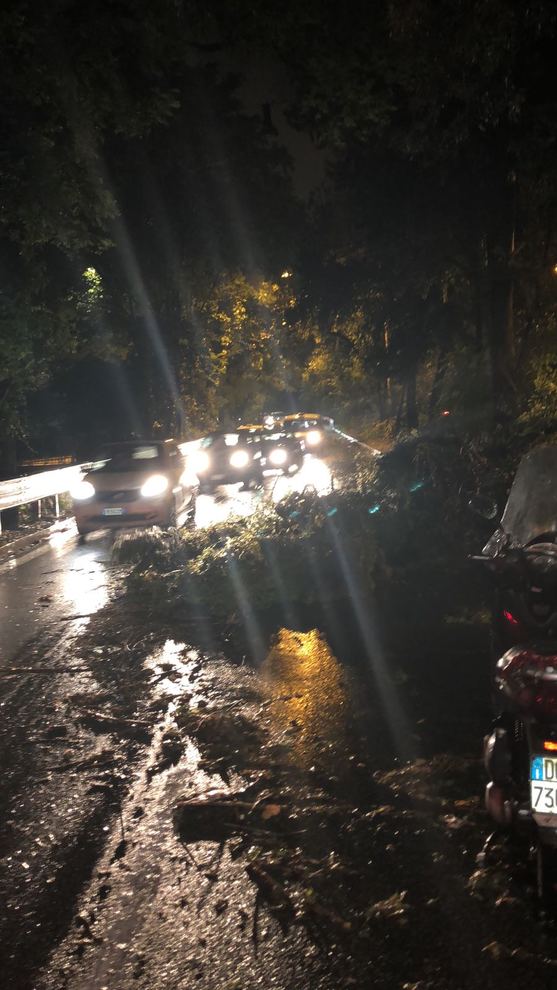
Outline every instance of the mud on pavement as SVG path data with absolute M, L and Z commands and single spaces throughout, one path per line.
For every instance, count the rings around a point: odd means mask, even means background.
M 392 680 L 415 752 L 409 761 L 398 757 L 370 665 L 335 655 L 320 632 L 281 630 L 258 668 L 221 656 L 206 656 L 184 641 L 183 630 L 160 627 L 155 616 L 129 613 L 112 604 L 78 636 L 67 634 L 41 659 L 52 671 L 23 677 L 4 698 L 2 804 L 7 810 L 2 828 L 3 878 L 2 984 L 20 990 L 110 990 L 201 987 L 213 990 L 362 987 L 431 988 L 546 986 L 556 973 L 555 932 L 536 917 L 528 869 L 499 841 L 480 867 L 475 860 L 488 834 L 480 802 L 481 776 L 477 758 L 478 727 L 473 716 L 475 663 L 439 667 L 438 677 L 423 675 L 415 658 L 392 665 Z
M 0 825 L 0 891 L 3 905 L 0 917 L 0 986 L 33 987 L 35 973 L 74 919 L 75 900 L 103 847 L 126 790 L 131 769 L 142 760 L 158 716 L 157 701 L 148 690 L 154 674 L 144 664 L 157 639 L 141 622 L 109 608 L 83 630 L 83 622 L 55 624 L 29 644 L 0 671 L 0 806 L 3 810 Z

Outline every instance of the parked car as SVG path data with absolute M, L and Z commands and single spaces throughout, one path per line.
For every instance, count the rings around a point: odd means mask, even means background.
M 188 473 L 185 461 L 174 441 L 145 440 L 111 444 L 104 447 L 95 463 L 71 492 L 78 531 L 81 536 L 100 528 L 145 527 L 156 525 L 167 527 L 176 525 L 178 520 L 194 517 L 197 479 Z
M 326 434 L 334 428 L 334 420 L 330 417 L 314 413 L 296 413 L 284 417 L 283 428 L 286 433 L 301 441 L 305 448 L 310 450 L 322 446 L 326 438 Z

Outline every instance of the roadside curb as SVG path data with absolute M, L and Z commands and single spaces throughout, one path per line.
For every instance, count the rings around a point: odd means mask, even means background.
M 26 548 L 36 542 L 42 542 L 56 532 L 65 530 L 71 525 L 72 517 L 68 517 L 64 519 L 57 520 L 52 524 L 17 537 L 10 541 L 0 545 L 0 562 L 4 557 L 8 557 L 13 553 Z

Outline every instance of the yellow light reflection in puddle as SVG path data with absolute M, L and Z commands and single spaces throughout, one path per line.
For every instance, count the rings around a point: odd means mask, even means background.
M 281 629 L 262 666 L 261 673 L 273 699 L 271 708 L 274 718 L 288 730 L 292 730 L 291 741 L 295 756 L 313 763 L 323 752 L 347 747 L 347 722 L 344 711 L 349 704 L 345 686 L 345 672 L 318 630 L 303 632 Z
M 108 597 L 106 574 L 103 565 L 95 558 L 94 552 L 80 557 L 79 566 L 67 571 L 64 576 L 63 587 L 63 594 L 73 607 L 77 615 L 87 616 L 95 613 L 105 605 Z

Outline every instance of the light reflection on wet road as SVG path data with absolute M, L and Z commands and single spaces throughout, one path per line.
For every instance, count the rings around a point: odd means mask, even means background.
M 69 616 L 89 616 L 102 608 L 108 597 L 107 585 L 112 539 L 106 532 L 91 534 L 84 544 L 78 544 L 76 529 L 72 526 L 51 533 L 47 541 L 18 558 L 10 558 L 6 550 L 0 558 L 0 665 L 6 665 L 30 640 L 59 623 L 67 623 Z M 220 488 L 212 495 L 199 496 L 196 513 L 196 525 L 200 527 L 223 521 L 231 515 L 251 515 L 265 497 L 275 502 L 294 491 L 302 492 L 308 485 L 321 494 L 331 489 L 331 473 L 325 462 L 308 455 L 301 470 L 294 477 L 266 476 L 263 490 L 242 491 L 235 485 Z M 87 620 L 83 618 L 72 624 L 72 631 L 79 629 Z
M 231 515 L 246 516 L 252 514 L 265 498 L 275 503 L 293 492 L 301 493 L 308 487 L 320 494 L 330 492 L 332 485 L 332 472 L 325 462 L 310 455 L 305 458 L 303 466 L 295 475 L 289 477 L 281 475 L 269 475 L 264 478 L 264 487 L 253 492 L 243 491 L 239 485 L 222 486 L 214 494 L 198 496 L 196 511 L 196 526 L 201 527 L 224 521 Z
M 338 659 L 333 654 L 325 638 L 315 629 L 305 632 L 283 629 L 278 634 L 261 668 L 262 681 L 268 690 L 272 701 L 271 710 L 278 725 L 282 722 L 285 731 L 290 734 L 293 726 L 297 730 L 291 740 L 293 753 L 299 764 L 309 766 L 319 760 L 324 738 L 330 743 L 331 763 L 333 752 L 344 753 L 349 747 L 346 718 L 341 717 L 349 706 L 346 683 L 346 673 Z
M 32 638 L 69 616 L 92 614 L 105 604 L 107 596 L 106 571 L 110 553 L 110 542 L 105 533 L 83 545 L 78 544 L 75 528 L 53 533 L 47 541 L 18 560 L 0 560 L 0 664 L 4 665 Z
M 0 935 L 9 974 L 1 986 L 50 990 L 159 990 L 264 988 L 270 990 L 329 990 L 347 986 L 412 987 L 441 986 L 500 987 L 504 981 L 489 971 L 486 935 L 512 959 L 502 910 L 490 915 L 486 896 L 476 901 L 466 893 L 476 842 L 470 835 L 476 796 L 458 783 L 476 762 L 459 764 L 447 754 L 435 766 L 424 759 L 402 766 L 391 751 L 379 706 L 369 705 L 365 671 L 337 659 L 320 632 L 281 629 L 259 669 L 205 654 L 169 639 L 144 659 L 131 648 L 125 617 L 74 651 L 62 639 L 47 677 L 23 677 L 3 713 L 3 730 L 12 755 L 3 775 L 5 887 L 0 891 L 6 926 Z M 72 632 L 88 619 L 60 620 L 97 611 L 107 599 L 111 538 L 100 532 L 78 546 L 76 532 L 58 535 L 12 567 L 0 564 L 0 658 L 8 642 L 15 650 L 46 627 Z M 248 783 L 250 808 L 230 843 L 214 822 L 206 835 L 177 834 L 171 824 L 176 803 L 208 791 L 241 799 Z M 229 489 L 200 499 L 197 525 L 205 525 L 234 513 L 249 514 L 265 495 Z M 376 724 L 384 740 L 387 771 L 377 776 L 377 750 L 366 750 L 355 728 L 358 721 Z M 326 466 L 312 459 L 287 488 L 330 487 Z M 138 757 L 124 731 L 135 723 L 153 728 L 150 749 Z M 182 702 L 196 716 L 185 723 L 173 719 Z M 265 492 L 277 499 L 285 485 L 269 479 Z M 522 908 L 510 889 L 496 904 L 516 902 L 523 927 Z M 467 967 L 470 958 L 484 966 L 477 980 Z M 526 960 L 538 959 L 535 935 L 527 950 Z M 70 677 L 63 665 L 69 653 L 77 664 Z M 446 940 L 444 954 L 434 936 L 441 930 Z M 103 711 L 120 726 L 102 725 Z M 546 971 L 530 984 L 542 989 Z M 207 745 L 207 725 L 218 746 Z M 290 905 L 290 921 L 284 921 L 284 905 Z M 19 980 L 22 969 L 33 981 Z

